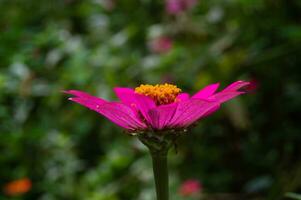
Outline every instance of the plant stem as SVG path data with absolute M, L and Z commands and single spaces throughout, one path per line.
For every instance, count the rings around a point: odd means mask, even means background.
M 169 189 L 168 177 L 167 158 L 167 152 L 169 151 L 164 150 L 160 152 L 151 152 L 153 166 L 153 170 L 156 188 L 157 200 L 168 200 L 169 198 Z
M 155 133 L 149 132 L 151 133 L 146 133 L 138 134 L 138 138 L 143 144 L 147 146 L 150 151 L 152 159 L 154 176 L 156 188 L 157 200 L 168 200 L 169 198 L 169 188 L 168 177 L 167 158 L 168 152 L 170 148 L 174 145 L 175 145 L 175 141 L 178 136 L 176 133 L 172 132 L 169 135 L 168 133 L 164 134 Z

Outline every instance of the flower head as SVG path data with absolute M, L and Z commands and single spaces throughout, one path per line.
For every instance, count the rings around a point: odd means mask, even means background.
M 169 84 L 145 85 L 141 85 L 135 89 L 129 88 L 122 88 L 118 87 L 114 89 L 115 92 L 120 101 L 118 102 L 110 102 L 100 98 L 93 96 L 81 91 L 73 90 L 65 91 L 65 92 L 74 96 L 69 99 L 99 113 L 118 125 L 124 128 L 130 133 L 153 132 L 165 132 L 179 130 L 183 130 L 219 109 L 220 105 L 224 102 L 246 92 L 241 90 L 250 84 L 248 82 L 242 81 L 238 81 L 233 83 L 221 91 L 216 93 L 216 91 L 219 85 L 218 83 L 207 86 L 192 96 L 187 93 L 183 93 L 177 86 Z
M 160 105 L 169 104 L 175 102 L 178 95 L 181 91 L 177 86 L 170 84 L 169 84 L 165 83 L 167 84 L 148 85 L 150 84 L 143 85 L 143 84 L 138 87 L 135 88 L 135 92 L 138 94 L 139 94 L 150 97 L 151 99 L 155 101 L 156 105 Z
M 31 180 L 27 178 L 22 178 L 24 179 L 20 179 L 13 181 L 10 182 L 5 185 L 4 190 L 5 193 L 10 196 L 17 196 L 26 193 L 31 189 L 32 185 Z
M 182 184 L 179 190 L 180 195 L 185 197 L 187 196 L 191 196 L 197 194 L 201 192 L 202 187 L 201 183 L 197 180 L 193 179 L 188 179 L 190 180 L 187 180 L 183 183 Z

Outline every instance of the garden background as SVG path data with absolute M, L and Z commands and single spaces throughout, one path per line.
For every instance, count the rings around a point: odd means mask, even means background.
M 112 88 L 118 86 L 134 87 L 144 83 L 153 83 L 171 82 L 191 94 L 211 83 L 220 82 L 222 87 L 236 80 L 252 80 L 254 89 L 250 94 L 242 96 L 223 105 L 222 109 L 202 122 L 179 140 L 177 149 L 170 152 L 169 164 L 172 199 L 201 199 L 197 197 L 182 197 L 179 188 L 186 179 L 198 180 L 202 185 L 200 193 L 206 198 L 213 199 L 212 194 L 245 194 L 263 199 L 283 199 L 287 192 L 301 192 L 301 135 L 300 131 L 301 91 L 300 79 L 301 71 L 301 1 L 295 0 L 140 0 L 0 0 L 0 171 L 0 199 L 49 200 L 153 200 L 155 195 L 150 156 L 136 138 L 127 135 L 119 128 L 96 113 L 68 101 L 62 90 L 73 89 L 83 90 L 103 98 L 116 99 Z M 5 189 L 8 183 L 23 178 L 29 178 L 33 186 L 27 193 L 11 196 Z

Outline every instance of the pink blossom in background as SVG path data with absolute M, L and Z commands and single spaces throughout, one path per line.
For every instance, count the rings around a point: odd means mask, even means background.
M 202 189 L 202 185 L 201 184 L 198 180 L 192 179 L 188 180 L 187 180 L 180 186 L 179 193 L 180 195 L 185 197 L 190 196 L 194 196 L 192 195 L 198 194 L 200 193 Z
M 149 45 L 150 46 L 150 50 L 155 53 L 167 53 L 171 50 L 173 46 L 173 42 L 172 39 L 166 36 L 160 36 L 162 37 L 158 37 L 152 40 Z
M 155 132 L 181 130 L 185 129 L 211 114 L 215 112 L 220 108 L 221 104 L 235 97 L 245 93 L 244 88 L 248 86 L 251 83 L 244 81 L 236 81 L 217 93 L 219 83 L 212 84 L 205 87 L 192 96 L 187 93 L 182 92 L 182 90 L 176 86 L 171 84 L 159 84 L 155 85 L 143 84 L 134 89 L 117 87 L 113 89 L 120 101 L 118 102 L 112 102 L 93 96 L 81 91 L 73 90 L 64 91 L 74 96 L 68 99 L 73 101 L 101 114 L 116 124 L 125 129 L 129 133 Z
M 166 0 L 166 9 L 167 13 L 172 15 L 175 14 L 175 15 L 181 13 L 183 10 L 182 0 Z
M 194 7 L 197 4 L 198 0 L 166 0 L 166 11 L 168 14 L 175 15 L 179 14 Z

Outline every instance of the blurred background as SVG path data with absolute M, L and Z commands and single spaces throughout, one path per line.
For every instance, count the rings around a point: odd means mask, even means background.
M 218 195 L 225 199 L 247 199 L 247 197 L 259 199 L 284 199 L 287 192 L 301 193 L 301 162 L 300 157 L 301 67 L 301 1 L 297 0 L 116 0 L 0 0 L 0 170 L 0 199 L 33 200 L 154 200 L 155 196 L 150 157 L 146 149 L 138 142 L 137 138 L 126 135 L 121 129 L 99 115 L 83 107 L 67 101 L 67 96 L 60 91 L 67 89 L 83 90 L 100 97 L 112 100 L 116 98 L 111 88 L 118 86 L 134 87 L 142 83 L 157 83 L 170 82 L 190 93 L 196 92 L 207 84 L 218 82 L 224 87 L 234 81 L 242 79 L 253 81 L 253 92 L 226 103 L 217 113 L 205 119 L 189 133 L 179 140 L 177 152 L 173 149 L 169 155 L 171 200 L 190 199 L 217 199 Z

